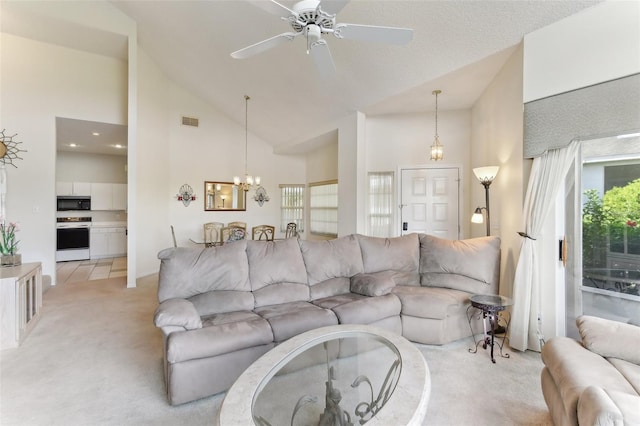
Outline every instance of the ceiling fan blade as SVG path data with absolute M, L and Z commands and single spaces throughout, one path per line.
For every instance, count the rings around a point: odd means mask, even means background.
M 310 54 L 321 76 L 326 77 L 330 77 L 334 75 L 336 70 L 329 48 L 325 40 L 320 39 L 311 45 Z
M 340 12 L 349 1 L 350 0 L 321 0 L 321 5 L 320 3 L 321 10 L 331 15 L 338 14 L 336 13 Z
M 301 33 L 297 33 L 287 32 L 262 41 L 249 46 L 231 53 L 231 56 L 236 59 L 244 59 L 280 45 L 292 40 Z
M 412 39 L 413 29 L 376 26 L 361 25 L 342 23 L 335 26 L 334 35 L 338 38 L 388 43 L 400 45 L 408 43 Z
M 272 14 L 285 18 L 295 14 L 292 10 L 285 6 L 273 0 L 266 1 L 264 0 L 248 0 L 248 2 L 265 11 Z

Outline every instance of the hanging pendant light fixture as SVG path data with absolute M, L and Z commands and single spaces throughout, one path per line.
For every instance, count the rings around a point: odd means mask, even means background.
M 245 160 L 245 178 L 242 182 L 239 176 L 234 176 L 233 180 L 234 184 L 242 189 L 242 190 L 247 191 L 254 185 L 260 186 L 261 179 L 258 175 L 254 178 L 248 174 L 247 164 L 248 152 L 248 102 L 251 98 L 247 95 L 245 95 Z
M 436 96 L 435 124 L 435 135 L 434 142 L 431 146 L 430 151 L 430 155 L 431 153 L 430 159 L 434 161 L 443 160 L 443 145 L 441 145 L 439 141 L 438 130 L 438 96 L 441 92 L 441 90 L 435 90 L 431 93 Z

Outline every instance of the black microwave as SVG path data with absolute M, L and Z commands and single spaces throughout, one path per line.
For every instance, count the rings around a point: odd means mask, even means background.
M 57 196 L 57 211 L 85 210 L 91 210 L 91 197 L 87 196 Z

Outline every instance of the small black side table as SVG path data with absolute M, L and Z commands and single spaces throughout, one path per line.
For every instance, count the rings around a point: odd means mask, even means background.
M 509 354 L 503 354 L 502 350 L 506 339 L 510 321 L 510 314 L 506 319 L 499 314 L 508 307 L 512 305 L 512 300 L 506 297 L 497 295 L 482 295 L 478 294 L 470 297 L 471 304 L 467 309 L 467 316 L 472 336 L 476 347 L 468 349 L 470 353 L 476 353 L 479 344 L 483 343 L 483 350 L 490 346 L 491 348 L 491 361 L 495 364 L 494 351 L 494 341 L 497 328 L 500 326 L 499 321 L 502 320 L 505 324 L 505 328 L 504 335 L 501 342 L 498 342 L 501 357 L 506 358 L 510 358 Z M 483 321 L 483 340 L 476 341 L 472 323 L 474 316 L 481 317 Z M 487 318 L 490 325 L 490 329 L 488 332 L 487 322 Z

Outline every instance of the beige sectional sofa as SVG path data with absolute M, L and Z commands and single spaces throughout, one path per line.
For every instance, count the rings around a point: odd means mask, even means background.
M 497 294 L 499 285 L 500 241 L 496 236 L 454 241 L 441 239 L 424 234 L 412 234 L 394 238 L 376 238 L 356 234 L 326 241 L 301 240 L 294 238 L 270 242 L 245 240 L 210 248 L 171 248 L 161 251 L 158 256 L 161 261 L 158 292 L 159 304 L 153 320 L 163 333 L 165 378 L 169 403 L 173 405 L 183 403 L 225 391 L 252 362 L 279 343 L 308 330 L 335 324 L 365 324 L 377 326 L 400 334 L 412 341 L 430 344 L 442 344 L 470 335 L 466 313 L 470 294 Z
M 640 425 L 640 327 L 633 325 L 590 316 L 581 316 L 576 320 L 581 338 L 581 342 L 565 337 L 553 337 L 542 347 L 542 359 L 545 365 L 541 374 L 542 391 L 555 425 L 592 425 L 607 426 Z

